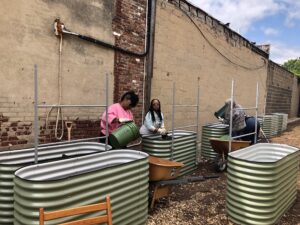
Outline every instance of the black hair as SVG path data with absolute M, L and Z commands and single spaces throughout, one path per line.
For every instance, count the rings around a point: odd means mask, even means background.
M 157 99 L 152 99 L 150 105 L 149 111 L 151 114 L 152 123 L 153 122 L 155 122 L 155 118 L 154 113 L 155 110 L 153 108 L 153 103 L 155 100 L 158 101 L 159 105 L 159 108 L 156 112 L 161 122 L 162 120 L 161 109 L 161 105 L 159 100 Z
M 121 101 L 122 101 L 126 99 L 130 100 L 131 102 L 129 106 L 133 108 L 134 107 L 138 104 L 139 100 L 139 98 L 137 94 L 136 95 L 134 91 L 129 91 L 125 93 L 124 93 L 122 97 L 121 96 Z

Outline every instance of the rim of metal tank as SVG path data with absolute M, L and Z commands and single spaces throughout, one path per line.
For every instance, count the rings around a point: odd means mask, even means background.
M 193 134 L 196 135 L 197 133 L 193 131 L 179 130 L 174 130 L 174 139 L 186 136 Z M 142 138 L 145 139 L 154 139 L 159 138 L 162 136 L 159 134 L 151 134 L 147 135 L 143 135 Z M 172 137 L 172 131 L 168 131 L 168 137 Z M 169 141 L 171 140 L 167 140 L 165 141 Z M 161 140 L 164 141 L 166 140 Z M 179 136 L 180 135 L 182 136 Z
M 260 143 L 229 153 L 229 157 L 230 157 L 237 160 L 254 163 L 274 163 L 278 162 L 286 157 L 286 156 L 295 154 L 299 154 L 299 149 L 296 147 L 290 146 L 285 144 L 269 143 Z M 263 158 L 257 160 L 258 157 L 262 157 L 263 155 Z M 250 158 L 255 155 L 255 159 Z
M 48 182 L 61 180 L 70 177 L 78 176 L 88 172 L 92 172 L 97 170 L 101 168 L 102 169 L 109 167 L 111 168 L 117 166 L 121 164 L 126 164 L 132 162 L 133 160 L 138 161 L 143 159 L 148 158 L 148 154 L 140 151 L 125 149 L 118 149 L 118 150 L 102 152 L 73 158 L 39 164 L 36 164 L 23 167 L 15 171 L 15 177 L 25 180 L 33 182 L 42 182 L 46 181 Z M 108 159 L 115 159 L 111 161 Z M 118 157 L 116 158 L 110 158 L 112 157 Z M 61 172 L 58 175 L 57 172 Z
M 54 145 L 48 145 L 40 147 L 38 149 L 39 156 L 41 161 L 49 160 L 55 158 L 54 154 L 55 155 L 61 155 L 63 154 L 74 155 L 82 153 L 86 153 L 88 151 L 91 153 L 98 153 L 98 151 L 105 151 L 105 144 L 96 142 L 78 142 L 76 143 L 65 143 L 61 145 L 60 144 Z M 9 165 L 16 166 L 18 165 L 34 163 L 34 156 L 35 148 L 24 148 L 26 149 L 12 150 L 0 152 L 0 165 Z M 111 150 L 113 148 L 107 144 L 107 150 Z M 21 158 L 16 162 L 16 157 Z M 90 150 L 83 150 L 89 148 Z
M 203 126 L 203 127 L 207 127 L 214 128 L 214 127 L 219 128 L 226 128 L 230 126 L 227 124 L 222 123 L 218 122 L 216 123 L 208 123 L 204 125 Z

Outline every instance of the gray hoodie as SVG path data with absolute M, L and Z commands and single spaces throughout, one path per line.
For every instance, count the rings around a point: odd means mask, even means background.
M 233 103 L 232 122 L 232 131 L 240 131 L 246 127 L 245 118 L 245 114 L 244 110 L 241 109 L 242 107 L 234 102 Z M 224 122 L 227 124 L 231 123 L 230 122 L 230 107 L 231 101 L 229 100 L 226 101 L 226 106 L 224 118 Z

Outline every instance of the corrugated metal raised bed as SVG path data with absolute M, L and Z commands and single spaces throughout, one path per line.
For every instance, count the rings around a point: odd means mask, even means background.
M 129 150 L 115 150 L 75 158 L 24 167 L 16 171 L 14 181 L 14 225 L 38 225 L 39 208 L 44 207 L 45 211 L 49 211 L 79 206 L 98 202 L 104 199 L 106 195 L 110 195 L 111 199 L 113 223 L 115 225 L 121 224 L 124 225 L 145 224 L 148 213 L 148 187 L 149 173 L 148 154 L 139 151 Z M 62 222 L 66 222 L 68 218 L 62 218 L 57 220 L 49 221 L 48 225 L 53 225 Z M 84 216 L 78 216 L 79 219 Z
M 228 159 L 228 166 L 226 202 L 226 209 L 230 220 L 235 223 L 240 224 L 267 225 L 276 224 L 280 218 L 292 205 L 296 199 L 297 191 L 297 174 L 299 163 L 299 149 L 291 146 L 278 144 L 258 144 L 230 153 Z
M 279 117 L 279 126 L 278 124 L 280 132 L 282 132 L 286 130 L 287 128 L 287 126 L 288 114 L 282 113 L 273 113 L 273 115 L 275 115 Z
M 173 160 L 184 164 L 180 171 L 180 175 L 184 175 L 193 171 L 197 168 L 196 162 L 197 140 L 197 133 L 190 131 L 185 131 L 176 130 L 174 133 L 174 141 Z M 169 133 L 167 139 L 163 139 L 160 135 L 153 135 L 143 136 L 142 141 L 142 150 L 150 155 L 161 158 L 167 159 L 171 160 L 172 148 L 172 137 Z
M 27 149 L 4 151 L 0 153 L 0 223 L 1 225 L 13 223 L 13 184 L 14 172 L 18 169 L 25 166 L 30 165 L 34 163 L 34 148 L 27 148 Z M 59 144 L 61 143 L 43 145 L 39 147 L 38 152 L 39 158 L 39 162 L 51 161 L 56 160 L 60 160 L 66 157 L 69 157 L 94 153 L 101 151 L 105 151 L 105 146 L 104 144 L 89 142 L 81 142 L 77 143 L 69 143 Z M 107 146 L 109 150 L 112 147 Z
M 201 156 L 208 159 L 214 159 L 217 155 L 217 154 L 212 148 L 210 143 L 209 138 L 218 138 L 229 133 L 229 126 L 225 124 L 218 123 L 214 123 L 212 124 L 208 124 L 203 126 L 202 129 L 201 148 Z
M 261 121 L 261 125 L 262 125 L 261 127 L 264 132 L 264 133 L 266 136 L 268 138 L 274 135 L 275 127 L 276 125 L 272 115 L 265 115 L 260 117 L 259 121 Z

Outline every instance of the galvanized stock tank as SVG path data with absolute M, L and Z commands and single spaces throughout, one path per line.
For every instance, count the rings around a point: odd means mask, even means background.
M 262 126 L 261 127 L 264 132 L 264 133 L 266 136 L 268 138 L 273 136 L 276 128 L 276 125 L 272 115 L 265 115 L 260 117 L 262 122 Z
M 213 124 L 208 124 L 203 126 L 202 129 L 201 148 L 201 156 L 207 159 L 214 159 L 217 155 L 217 154 L 212 148 L 210 143 L 209 138 L 218 138 L 229 133 L 229 126 L 225 124 L 217 123 L 211 123 Z
M 173 160 L 184 164 L 180 171 L 180 175 L 184 175 L 189 173 L 193 171 L 197 168 L 196 162 L 197 140 L 197 134 L 196 132 L 180 130 L 174 130 L 174 141 Z M 173 134 L 169 133 L 166 139 L 163 139 L 161 135 L 147 135 L 142 137 L 142 151 L 147 153 L 153 156 L 170 160 L 172 152 L 172 135 Z
M 57 161 L 36 165 L 27 166 L 16 171 L 14 181 L 14 225 L 39 225 L 39 208 L 42 207 L 47 211 L 57 210 L 62 209 L 96 203 L 105 199 L 105 195 L 110 195 L 111 200 L 113 225 L 126 225 L 145 224 L 147 219 L 148 211 L 148 189 L 149 171 L 148 154 L 139 151 L 129 150 L 115 150 Z M 62 218 L 57 220 L 49 221 L 48 225 L 54 225 L 59 223 L 66 222 L 69 218 Z M 81 214 L 75 218 L 85 218 Z
M 34 148 L 26 148 L 28 149 L 14 150 L 0 152 L 0 225 L 13 224 L 13 204 L 14 200 L 13 195 L 13 180 L 15 171 L 20 168 L 29 165 L 34 164 L 34 158 L 35 152 Z M 105 145 L 100 143 L 88 142 L 68 143 L 64 142 L 63 144 L 57 143 L 47 144 L 39 146 L 38 151 L 39 159 L 39 163 L 49 161 L 60 160 L 67 157 L 74 157 L 80 155 L 85 155 L 93 153 L 101 152 L 105 151 Z M 107 149 L 111 149 L 111 146 L 107 146 Z
M 288 114 L 282 113 L 274 113 L 272 114 L 278 116 L 279 120 L 279 126 L 278 124 L 280 132 L 282 132 L 286 130 L 287 128 L 287 126 Z
M 278 144 L 271 144 L 258 144 L 230 153 L 228 158 L 226 204 L 226 208 L 229 219 L 236 224 L 267 225 L 277 224 L 280 218 L 292 205 L 296 199 L 297 191 L 297 175 L 299 164 L 299 149 L 291 146 Z

